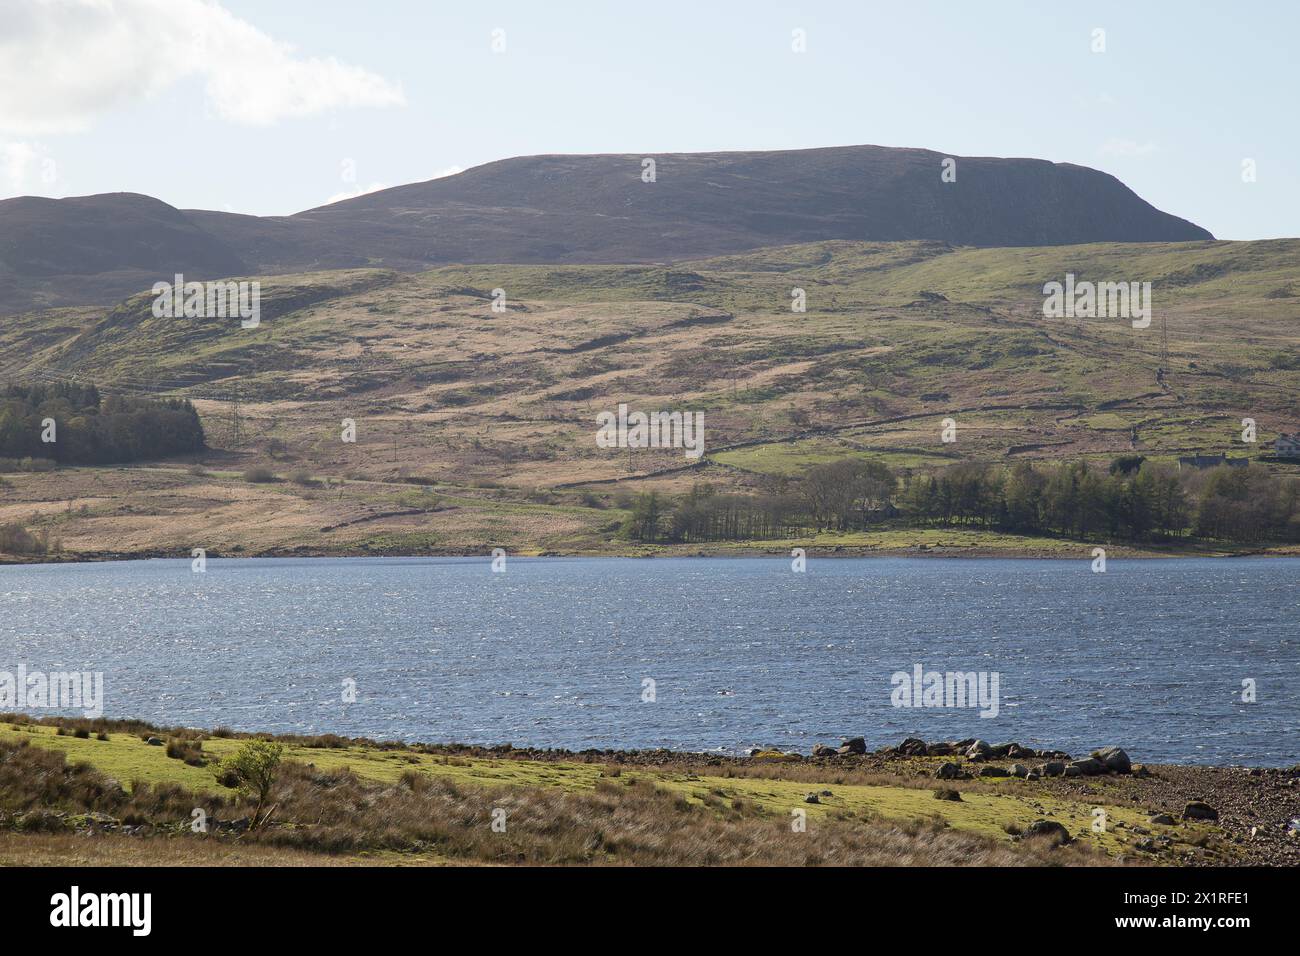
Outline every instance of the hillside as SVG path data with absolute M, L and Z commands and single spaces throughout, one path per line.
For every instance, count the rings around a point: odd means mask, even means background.
M 1199 452 L 1257 457 L 1279 432 L 1295 432 L 1300 378 L 1300 240 L 993 249 L 955 248 L 943 243 L 818 243 L 662 266 L 458 266 L 416 274 L 367 269 L 266 279 L 262 325 L 154 318 L 144 294 L 109 311 L 65 309 L 19 316 L 0 329 L 0 355 L 44 381 L 95 381 L 103 390 L 193 397 L 212 448 L 194 474 L 181 461 L 118 469 L 6 475 L 0 519 L 50 529 L 71 553 L 182 553 L 199 540 L 224 553 L 480 552 L 498 545 L 517 551 L 627 551 L 615 537 L 626 494 L 648 489 L 683 492 L 699 481 L 742 492 L 820 462 L 849 457 L 922 472 L 961 460 L 1051 462 L 1139 454 L 1156 463 Z M 1068 272 L 1095 279 L 1151 280 L 1157 319 L 1145 330 L 1118 319 L 1044 320 L 1041 285 Z M 643 410 L 703 410 L 706 422 L 705 456 L 693 463 L 675 449 L 599 449 L 594 416 L 622 402 Z M 927 544 L 959 550 L 1018 547 L 971 532 L 937 530 L 810 541 L 888 550 Z M 283 480 L 252 485 L 239 477 L 250 466 L 266 466 Z M 1240 442 L 1242 417 L 1258 421 L 1259 445 Z M 1054 553 L 1069 542 L 1021 542 L 1033 553 Z M 791 288 L 807 290 L 807 313 L 791 312 Z M 939 438 L 945 417 L 960 425 L 955 444 Z M 491 311 L 493 288 L 507 290 L 507 312 Z M 1162 323 L 1169 342 L 1167 372 L 1159 377 Z M 358 426 L 355 444 L 340 440 L 344 418 Z
M 9 312 L 60 305 L 112 301 L 146 288 L 179 272 L 210 277 L 248 273 L 249 267 L 232 248 L 198 227 L 180 211 L 156 199 L 129 192 L 63 199 L 24 197 L 0 201 L 0 311 Z
M 926 150 L 854 146 L 792 151 L 530 156 L 489 163 L 452 176 L 387 189 L 285 217 L 261 217 L 197 210 L 180 211 L 150 198 L 125 194 L 58 200 L 18 199 L 0 203 L 0 310 L 11 312 L 42 306 L 106 304 L 180 271 L 191 279 L 380 266 L 408 272 L 451 263 L 547 264 L 665 262 L 742 252 L 764 247 L 830 240 L 875 241 L 934 240 L 962 246 L 1004 247 L 1106 242 L 1167 242 L 1211 239 L 1206 230 L 1154 208 L 1112 176 L 1089 168 L 1030 159 L 956 157 L 956 181 L 942 181 L 943 154 Z M 655 182 L 641 180 L 646 157 L 655 160 Z

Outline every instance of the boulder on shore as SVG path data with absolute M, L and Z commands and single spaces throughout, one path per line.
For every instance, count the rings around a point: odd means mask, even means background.
M 1191 801 L 1186 804 L 1183 813 L 1183 819 L 1214 820 L 1218 819 L 1218 812 L 1208 804 L 1202 801 Z
M 1072 838 L 1067 828 L 1062 824 L 1056 821 L 1039 820 L 1032 823 L 1025 831 L 1025 836 L 1048 836 L 1060 844 L 1066 844 L 1072 842 Z
M 935 770 L 935 777 L 939 779 L 957 779 L 963 774 L 958 764 L 950 762 L 944 762 Z
M 775 749 L 756 749 L 750 751 L 750 757 L 756 760 L 779 761 L 797 761 L 801 759 L 800 755 L 796 753 L 788 753 Z
M 1092 776 L 1104 774 L 1106 770 L 1106 766 L 1099 760 L 1093 757 L 1073 761 L 1069 766 L 1078 768 L 1081 774 L 1087 776 Z
M 917 738 L 907 738 L 895 749 L 898 754 L 909 756 L 925 756 L 927 753 L 927 745 L 925 741 Z
M 1100 761 L 1108 771 L 1116 773 L 1129 773 L 1132 769 L 1131 761 L 1127 753 L 1121 748 L 1112 746 L 1103 748 L 1092 752 L 1091 757 Z
M 853 738 L 841 738 L 841 745 L 838 749 L 838 753 L 842 755 L 853 754 L 866 754 L 866 748 L 864 737 L 855 737 Z

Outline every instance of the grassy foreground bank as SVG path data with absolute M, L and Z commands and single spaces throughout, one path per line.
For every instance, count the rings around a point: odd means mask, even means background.
M 333 737 L 270 737 L 284 748 L 266 826 L 249 830 L 255 799 L 232 785 L 225 767 L 252 735 L 154 727 L 134 721 L 42 719 L 0 714 L 0 864 L 242 865 L 638 864 L 649 865 L 1064 865 L 1297 863 L 1300 840 L 1288 835 L 1285 821 L 1300 814 L 1296 772 L 1153 766 L 1138 774 L 1091 777 L 935 779 L 938 765 L 963 758 L 909 757 L 890 750 L 832 757 L 765 754 L 744 758 L 662 752 L 567 752 L 391 743 Z M 1218 820 L 1182 820 L 1184 805 L 1197 798 L 1219 806 Z M 202 815 L 207 831 L 196 831 L 194 820 Z

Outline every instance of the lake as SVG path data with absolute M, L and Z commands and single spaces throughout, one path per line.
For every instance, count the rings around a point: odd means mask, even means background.
M 1271 765 L 1300 763 L 1300 559 L 1112 560 L 1097 574 L 1084 547 L 1079 560 L 917 559 L 809 559 L 806 573 L 793 573 L 789 559 L 508 558 L 502 574 L 485 558 L 209 559 L 202 574 L 182 559 L 0 567 L 0 671 L 102 671 L 105 715 L 200 727 L 561 748 L 668 748 L 732 753 L 767 744 L 802 750 L 862 734 L 872 748 L 915 735 L 929 740 L 971 737 L 1079 752 L 1111 743 L 1126 747 L 1135 761 Z M 981 673 L 989 692 L 996 673 L 996 708 L 954 700 L 946 672 Z M 896 706 L 918 664 L 954 706 Z M 355 702 L 344 702 L 348 681 L 355 682 Z

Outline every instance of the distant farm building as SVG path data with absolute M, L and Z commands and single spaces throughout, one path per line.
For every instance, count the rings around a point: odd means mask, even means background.
M 1229 458 L 1224 455 L 1197 455 L 1178 458 L 1179 469 L 1181 470 L 1184 466 L 1201 469 L 1219 467 L 1225 465 L 1232 467 L 1247 467 L 1250 459 L 1244 458 Z
M 1300 458 L 1300 434 L 1291 435 L 1282 433 L 1273 444 L 1273 450 L 1275 455 L 1282 458 Z

